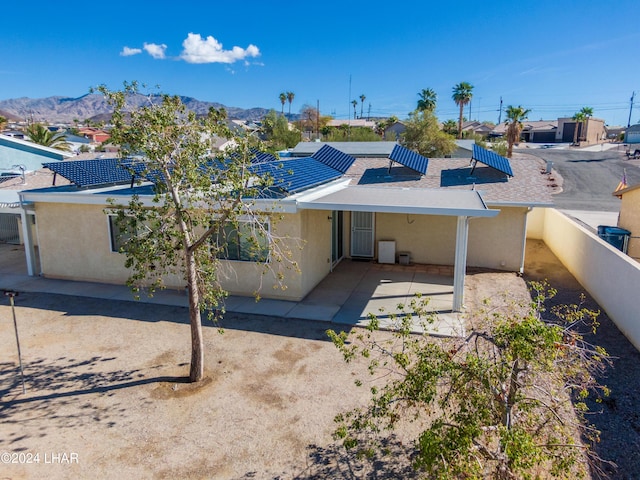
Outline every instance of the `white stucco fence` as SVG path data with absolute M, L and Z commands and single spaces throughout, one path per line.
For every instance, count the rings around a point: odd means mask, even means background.
M 640 351 L 640 264 L 602 240 L 596 235 L 555 209 L 535 209 L 529 214 L 527 234 L 528 238 L 541 239 L 594 299 L 635 347 Z

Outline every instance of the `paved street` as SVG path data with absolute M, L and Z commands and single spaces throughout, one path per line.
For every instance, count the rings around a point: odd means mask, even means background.
M 563 192 L 554 196 L 555 208 L 563 210 L 607 211 L 618 212 L 621 201 L 612 194 L 621 179 L 625 168 L 628 186 L 640 183 L 640 160 L 628 160 L 624 153 L 624 148 L 621 144 L 618 148 L 600 151 L 590 151 L 566 148 L 530 149 L 518 149 L 517 153 L 525 153 L 553 162 L 554 168 L 563 178 Z

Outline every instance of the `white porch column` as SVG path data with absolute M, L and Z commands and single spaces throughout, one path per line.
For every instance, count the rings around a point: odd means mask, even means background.
M 27 268 L 27 274 L 30 276 L 36 276 L 36 261 L 33 237 L 30 219 L 30 215 L 27 211 L 27 209 L 23 203 L 21 197 L 21 221 Z
M 454 280 L 453 303 L 452 311 L 459 313 L 462 309 L 464 301 L 464 289 L 466 269 L 468 230 L 469 217 L 463 216 L 457 216 L 457 223 L 456 246 L 454 265 Z

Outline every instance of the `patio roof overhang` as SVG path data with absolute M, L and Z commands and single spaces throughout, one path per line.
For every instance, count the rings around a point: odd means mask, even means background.
M 338 210 L 381 213 L 416 214 L 439 216 L 452 216 L 457 218 L 454 267 L 454 285 L 452 310 L 459 313 L 463 308 L 469 221 L 472 217 L 496 217 L 501 210 L 487 208 L 479 192 L 474 190 L 405 188 L 401 187 L 336 186 L 324 195 L 320 190 L 295 199 L 299 209 L 326 210 Z
M 339 190 L 331 192 L 321 196 L 315 195 L 307 197 L 303 196 L 297 199 L 298 208 L 317 210 L 341 210 L 365 212 L 415 214 L 466 217 L 495 217 L 500 211 L 496 209 L 488 209 L 479 192 L 474 190 L 434 189 L 390 187 L 348 186 Z

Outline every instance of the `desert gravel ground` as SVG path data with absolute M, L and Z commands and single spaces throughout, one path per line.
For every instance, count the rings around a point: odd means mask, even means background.
M 0 479 L 137 478 L 170 479 L 295 479 L 412 478 L 410 470 L 400 454 L 409 444 L 406 437 L 390 437 L 388 446 L 393 453 L 367 466 L 348 456 L 332 439 L 334 414 L 365 402 L 368 389 L 354 387 L 353 380 L 363 364 L 345 364 L 326 336 L 327 323 L 231 314 L 224 321 L 224 334 L 211 325 L 205 328 L 207 380 L 196 388 L 186 383 L 190 342 L 187 311 L 183 308 L 24 292 L 15 301 L 26 379 L 26 394 L 22 394 L 11 311 L 6 298 L 0 299 L 0 457 L 26 463 L 0 463 Z M 605 464 L 612 478 L 640 479 L 640 355 L 604 315 L 597 341 L 619 358 L 604 381 L 612 388 L 611 400 L 599 407 L 603 413 L 590 418 L 603 432 L 598 454 L 619 464 L 617 471 Z M 526 295 L 526 279 L 509 273 L 483 272 L 468 276 L 467 305 L 506 291 L 516 296 Z M 562 289 L 562 301 L 575 301 L 580 287 L 541 243 L 531 243 L 536 263 L 530 264 L 530 278 L 545 277 Z

